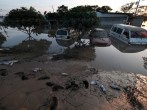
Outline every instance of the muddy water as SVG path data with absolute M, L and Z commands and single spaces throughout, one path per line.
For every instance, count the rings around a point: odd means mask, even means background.
M 84 59 L 89 59 L 88 61 L 90 62 L 92 66 L 100 69 L 109 70 L 120 70 L 126 72 L 131 72 L 143 74 L 147 74 L 146 64 L 145 63 L 147 62 L 142 59 L 145 57 L 147 57 L 147 47 L 143 46 L 132 46 L 126 45 L 114 39 L 111 39 L 112 43 L 112 45 L 108 46 L 97 46 L 90 48 L 84 49 L 80 49 L 76 51 L 73 49 L 75 45 L 75 43 L 74 42 L 64 41 L 58 41 L 54 38 L 50 37 L 50 39 L 46 33 L 42 33 L 37 36 L 35 35 L 31 35 L 36 39 L 45 39 L 52 42 L 48 50 L 49 54 L 61 54 L 68 50 L 68 52 L 73 53 L 70 55 L 81 57 L 82 61 Z M 27 35 L 24 33 L 15 29 L 9 28 L 6 30 L 8 35 L 7 40 L 1 45 L 4 47 L 12 47 L 20 43 L 27 38 Z M 84 40 L 85 43 L 88 41 Z

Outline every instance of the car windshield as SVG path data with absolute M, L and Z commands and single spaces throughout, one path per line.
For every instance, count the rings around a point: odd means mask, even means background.
M 105 31 L 95 31 L 93 35 L 95 36 L 93 37 L 100 38 L 106 38 L 107 36 L 107 32 Z
M 143 38 L 147 38 L 147 31 L 132 31 L 131 33 L 131 37 L 134 38 L 141 38 L 139 37 Z
M 57 35 L 67 35 L 67 31 L 65 30 L 58 30 L 57 33 Z

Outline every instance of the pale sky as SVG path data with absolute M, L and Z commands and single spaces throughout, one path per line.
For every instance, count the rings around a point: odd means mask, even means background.
M 53 8 L 55 12 L 59 6 L 63 5 L 68 6 L 68 9 L 78 6 L 83 5 L 96 5 L 100 6 L 100 7 L 105 5 L 110 6 L 113 10 L 114 11 L 119 11 L 120 7 L 125 4 L 128 3 L 132 2 L 133 1 L 139 1 L 139 0 L 0 0 L 0 15 L 2 15 L 9 12 L 12 9 L 20 8 L 21 7 L 25 7 L 30 8 L 28 7 L 33 6 L 37 11 L 41 11 L 43 13 L 45 11 L 49 12 L 49 11 L 53 12 Z M 140 4 L 141 5 L 147 6 L 147 0 L 140 0 Z

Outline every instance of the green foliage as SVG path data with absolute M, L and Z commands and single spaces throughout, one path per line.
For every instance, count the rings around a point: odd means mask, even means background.
M 64 27 L 69 27 L 74 28 L 74 29 L 79 31 L 83 30 L 87 30 L 95 26 L 98 26 L 98 19 L 96 15 L 95 11 L 98 7 L 97 5 L 93 6 L 87 6 L 89 5 L 83 6 L 78 6 L 73 8 L 69 10 L 67 6 L 61 5 L 63 6 L 58 7 L 57 13 L 48 13 L 46 14 L 46 18 L 49 20 L 58 20 L 58 23 Z
M 125 13 L 130 12 L 132 10 L 135 3 L 136 2 L 130 2 L 132 3 L 128 3 L 122 6 L 121 7 L 121 11 Z
M 39 26 L 45 23 L 45 21 L 42 15 L 38 12 L 32 7 L 31 7 L 28 9 L 24 7 L 19 8 L 21 9 L 14 9 L 9 12 L 8 17 L 7 15 L 4 21 L 4 22 L 10 26 L 15 27 L 19 26 L 20 27 L 30 27 L 35 26 L 33 27 Z
M 31 36 L 32 31 L 33 33 L 37 33 L 36 29 L 37 31 L 38 29 L 36 28 L 39 28 L 46 23 L 45 18 L 39 13 L 41 12 L 37 12 L 33 7 L 31 7 L 28 9 L 24 7 L 19 8 L 21 9 L 15 9 L 11 10 L 7 16 L 5 17 L 4 21 L 5 25 L 12 27 L 16 27 L 20 30 L 28 34 L 29 36 L 30 38 Z
M 71 27 L 75 29 L 76 30 L 82 31 L 83 29 L 86 30 L 87 30 L 95 26 L 98 26 L 98 19 L 95 12 L 93 8 L 93 6 L 78 6 L 76 7 L 75 7 L 69 10 L 66 14 L 65 19 L 69 27 Z
M 86 5 L 84 6 L 78 6 L 71 9 L 70 10 L 70 11 L 75 12 L 91 12 L 95 11 L 98 7 L 97 5 L 92 6 Z
M 53 13 L 50 12 L 46 14 L 45 17 L 49 20 L 58 20 L 60 17 L 58 13 L 53 12 Z
M 97 11 L 102 12 L 110 12 L 112 10 L 111 7 L 107 6 L 101 6 L 103 7 L 99 7 L 95 10 Z
M 68 12 L 68 7 L 63 5 L 61 6 L 59 6 L 57 10 L 57 13 L 63 13 Z

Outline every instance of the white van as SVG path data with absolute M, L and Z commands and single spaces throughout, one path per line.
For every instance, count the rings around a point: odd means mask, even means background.
M 131 44 L 143 44 L 147 45 L 147 30 L 144 29 L 139 27 L 129 25 L 121 24 L 115 24 L 111 27 L 109 35 L 110 37 L 114 37 L 126 43 Z

